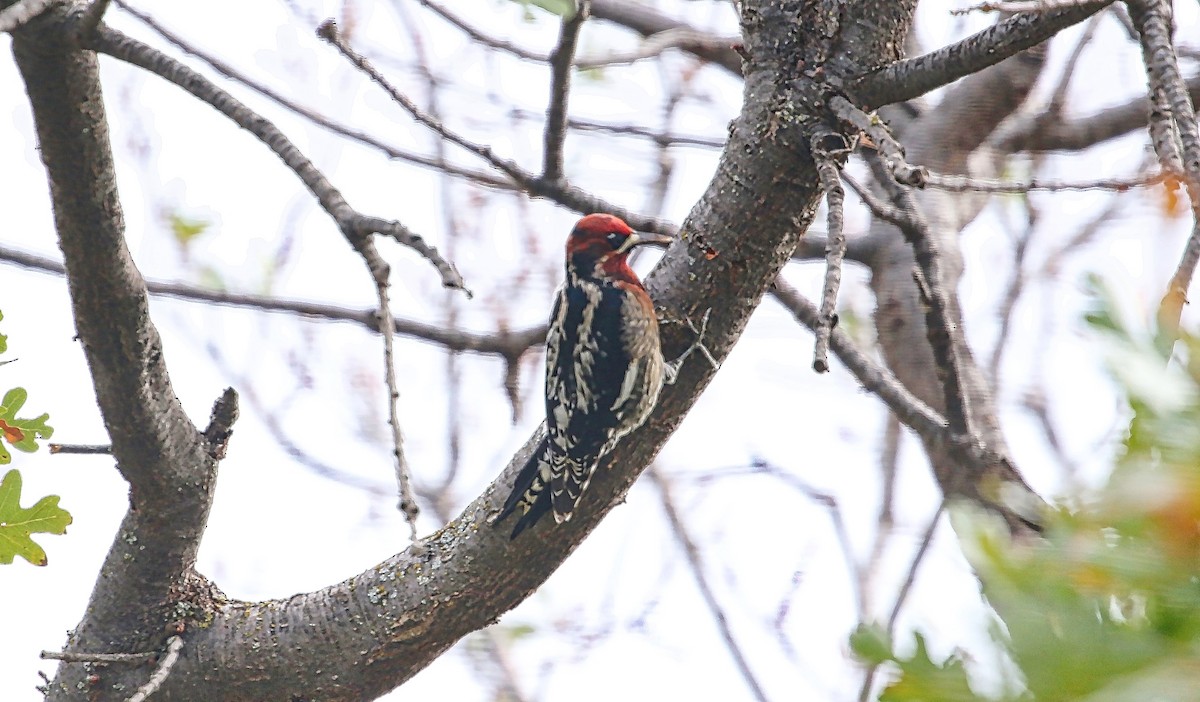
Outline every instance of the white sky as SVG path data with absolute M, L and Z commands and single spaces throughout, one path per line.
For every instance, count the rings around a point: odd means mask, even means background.
M 659 466 L 677 479 L 675 492 L 736 635 L 772 699 L 844 699 L 857 692 L 860 676 L 846 654 L 845 636 L 857 621 L 845 564 L 825 508 L 763 476 L 699 482 L 685 477 L 766 460 L 836 498 L 860 561 L 869 553 L 878 498 L 878 446 L 885 414 L 840 365 L 824 377 L 811 373 L 811 337 L 768 299 L 711 386 L 660 456 Z M 205 423 L 212 402 L 227 384 L 256 394 L 257 406 L 245 397 L 198 566 L 233 598 L 284 597 L 337 582 L 404 548 L 406 529 L 393 505 L 378 340 L 356 327 L 158 299 L 151 303 L 178 395 L 195 422 Z M 363 266 L 294 177 L 260 144 L 171 85 L 103 58 L 102 71 L 131 249 L 149 279 L 203 282 L 210 266 L 230 288 L 365 308 L 375 299 Z M 643 480 L 547 585 L 500 623 L 536 630 L 512 648 L 511 659 L 524 693 L 539 699 L 743 699 L 748 697 L 663 518 L 655 487 Z M 219 83 L 281 127 L 361 211 L 399 219 L 452 255 L 477 295 L 474 301 L 441 291 L 435 271 L 408 251 L 384 247 L 395 268 L 394 311 L 402 316 L 443 323 L 449 296 L 462 327 L 492 332 L 500 318 L 517 329 L 543 321 L 559 273 L 561 241 L 576 215 L 541 202 L 520 209 L 508 198 L 400 164 L 313 127 L 235 85 Z M 1131 194 L 1094 244 L 1070 260 L 1055 282 L 1030 288 L 1019 305 L 999 387 L 1005 433 L 1026 479 L 1052 496 L 1062 487 L 1062 471 L 1020 401 L 1029 388 L 1043 382 L 1066 449 L 1086 482 L 1101 476 L 1121 408 L 1080 320 L 1084 272 L 1101 272 L 1138 316 L 1153 308 L 1186 236 L 1186 220 L 1164 220 L 1155 195 Z M 34 699 L 39 650 L 61 648 L 64 631 L 78 621 L 97 571 L 125 509 L 125 485 L 106 458 L 18 454 L 27 502 L 53 492 L 76 519 L 65 537 L 39 537 L 51 560 L 46 569 L 19 562 L 0 571 L 0 700 Z M 432 139 L 313 37 L 315 22 L 338 12 L 339 3 L 303 3 L 298 15 L 274 0 L 166 4 L 151 11 L 172 30 L 307 106 L 397 145 L 427 152 Z M 14 363 L 0 368 L 0 391 L 19 384 L 30 390 L 29 411 L 47 411 L 62 443 L 106 443 L 61 279 L 0 265 L 0 308 Z M 512 104 L 540 114 L 547 94 L 545 69 L 480 50 L 411 3 L 401 3 L 417 19 L 437 76 L 454 83 L 439 98 L 448 124 L 534 169 L 540 161 L 540 124 L 507 120 Z M 541 355 L 529 355 L 522 370 L 523 413 L 513 427 L 497 359 L 462 356 L 462 451 L 455 489 L 458 510 L 490 481 L 540 420 Z M 2 244 L 57 257 L 46 187 L 24 92 L 12 60 L 0 60 L 0 119 L 13 125 L 0 140 Z M 982 633 L 987 616 L 950 532 L 943 523 L 900 623 L 930 633 L 937 655 L 964 645 L 980 659 L 980 679 L 995 678 Z M 402 339 L 397 362 L 407 454 L 417 476 L 434 482 L 448 464 L 446 356 L 438 347 Z M 963 238 L 967 272 L 961 290 L 971 341 L 985 359 L 996 340 L 995 312 L 1012 268 L 1004 214 L 1021 216 L 1013 200 L 998 199 Z M 575 117 L 660 126 L 663 89 L 690 61 L 673 54 L 664 63 L 605 69 L 600 79 L 577 78 L 570 107 Z M 653 173 L 653 146 L 642 140 L 585 133 L 568 140 L 566 173 L 581 186 L 631 209 L 642 209 Z M 915 441 L 904 440 L 895 534 L 868 599 L 883 619 L 938 497 Z M 1110 19 L 1084 59 L 1068 110 L 1083 115 L 1144 90 L 1137 52 Z M 378 65 L 421 103 L 429 97 L 410 65 L 410 39 L 391 3 L 357 3 L 354 42 L 369 54 L 400 57 Z M 740 104 L 740 84 L 719 69 L 705 68 L 671 126 L 679 133 L 720 135 Z M 447 4 L 499 37 L 548 52 L 557 36 L 555 20 L 509 1 Z M 405 698 L 486 699 L 471 653 L 459 646 L 403 687 Z M 1082 155 L 1047 160 L 1042 174 L 1064 179 L 1130 175 L 1142 160 L 1144 137 L 1136 134 Z M 1047 216 L 1030 256 L 1037 262 L 1108 202 L 1109 194 L 1034 194 Z M 679 147 L 670 153 L 678 165 L 663 215 L 679 223 L 709 181 L 718 153 Z M 263 425 L 270 412 L 311 456 L 380 486 L 379 495 L 332 482 L 291 460 Z M 925 2 L 919 17 L 925 45 L 939 45 L 990 20 L 951 18 L 938 3 Z M 208 219 L 212 227 L 183 257 L 163 223 L 163 211 Z M 582 55 L 637 45 L 634 37 L 595 22 L 584 31 Z M 663 1 L 699 26 L 734 32 L 727 8 Z M 860 270 L 849 272 L 842 302 L 864 318 L 873 304 Z M 793 264 L 785 275 L 812 295 L 818 290 L 819 266 Z M 161 42 L 114 7 L 111 24 L 160 46 Z M 1178 22 L 1196 46 L 1197 6 L 1182 2 Z M 771 624 L 782 603 L 788 607 L 783 648 Z M 455 212 L 461 237 L 449 242 L 443 212 Z M 1059 64 L 1074 42 L 1059 38 L 1051 54 Z M 268 265 L 288 246 L 286 261 L 268 281 Z M 509 282 L 522 273 L 530 277 L 515 296 Z M 854 212 L 847 230 L 861 231 L 865 218 Z M 438 527 L 427 511 L 422 532 Z M 457 152 L 455 162 L 480 165 Z

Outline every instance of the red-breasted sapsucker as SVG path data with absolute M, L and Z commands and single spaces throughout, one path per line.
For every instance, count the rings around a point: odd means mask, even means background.
M 653 302 L 628 264 L 627 255 L 636 245 L 671 242 L 670 237 L 634 232 L 623 220 L 607 214 L 591 214 L 579 220 L 566 242 L 566 279 L 556 296 L 546 341 L 546 435 L 518 476 L 502 511 L 492 520 L 497 523 L 516 511 L 522 512 L 511 534 L 513 539 L 551 510 L 557 523 L 568 521 L 602 456 L 612 450 L 619 440 L 644 422 L 658 399 L 667 370 L 661 351 Z

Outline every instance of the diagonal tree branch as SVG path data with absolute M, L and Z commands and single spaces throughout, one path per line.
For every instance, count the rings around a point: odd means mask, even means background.
M 103 25 L 87 38 L 88 47 L 145 69 L 175 84 L 216 109 L 267 145 L 301 180 L 316 197 L 323 210 L 335 221 L 347 240 L 356 250 L 360 248 L 359 241 L 376 233 L 384 234 L 411 248 L 429 261 L 439 271 L 444 287 L 460 289 L 470 294 L 457 270 L 420 236 L 412 232 L 399 222 L 363 215 L 353 208 L 312 162 L 276 127 L 196 72 L 152 48 Z
M 164 639 L 164 619 L 170 615 L 172 591 L 180 575 L 192 567 L 211 506 L 217 462 L 201 432 L 186 416 L 171 384 L 159 334 L 149 317 L 145 286 L 124 242 L 124 226 L 95 54 L 73 47 L 69 8 L 58 5 L 14 33 L 13 49 L 35 118 L 40 153 L 47 172 L 60 246 L 64 254 L 74 317 L 118 470 L 130 485 L 130 505 L 92 593 L 87 615 L 67 642 L 67 650 L 127 653 L 157 649 Z M 142 672 L 128 672 L 132 690 L 145 682 Z
M 934 89 L 980 71 L 1045 41 L 1060 31 L 1094 14 L 1113 2 L 1113 0 L 1096 0 L 1045 12 L 1017 14 L 965 39 L 922 56 L 898 61 L 880 70 L 860 77 L 850 83 L 849 88 L 858 103 L 868 109 L 916 98 Z
M 590 0 L 579 0 L 574 14 L 562 22 L 558 44 L 550 56 L 551 78 L 550 98 L 546 114 L 542 179 L 555 183 L 564 177 L 563 152 L 568 123 L 568 101 L 576 48 L 581 30 L 590 13 Z
M 1172 38 L 1172 15 L 1170 3 L 1162 0 L 1130 0 L 1127 4 L 1140 40 L 1154 108 L 1151 113 L 1150 130 L 1154 146 L 1164 170 L 1180 174 L 1192 205 L 1193 229 L 1180 260 L 1159 306 L 1158 319 L 1159 329 L 1173 339 L 1178 338 L 1181 314 L 1200 259 L 1200 135 L 1195 110 L 1180 72 Z

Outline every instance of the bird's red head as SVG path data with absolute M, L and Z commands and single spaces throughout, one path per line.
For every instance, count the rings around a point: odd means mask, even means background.
M 634 282 L 639 282 L 628 266 L 627 255 L 634 247 L 651 243 L 669 243 L 671 238 L 663 236 L 636 232 L 618 217 L 606 214 L 589 214 L 578 221 L 567 240 L 566 247 L 567 265 L 576 275 L 585 277 L 606 276 Z

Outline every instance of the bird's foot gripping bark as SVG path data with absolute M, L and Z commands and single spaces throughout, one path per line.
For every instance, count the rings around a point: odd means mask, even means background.
M 689 318 L 684 318 L 684 322 L 692 332 L 696 334 L 696 338 L 682 354 L 674 360 L 666 363 L 664 367 L 666 384 L 674 384 L 677 379 L 679 371 L 682 365 L 691 354 L 698 351 L 706 358 L 714 370 L 719 370 L 720 365 L 704 344 L 703 340 L 711 312 L 711 307 L 705 313 L 698 328 Z

